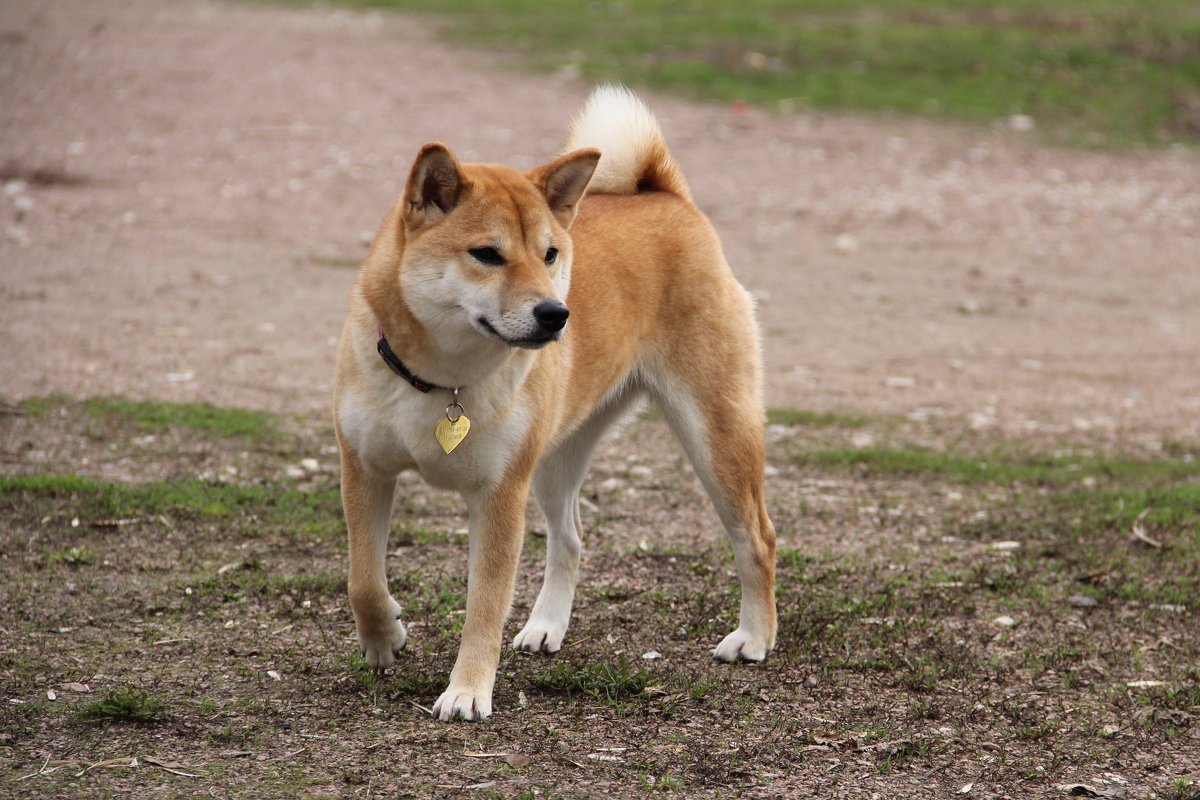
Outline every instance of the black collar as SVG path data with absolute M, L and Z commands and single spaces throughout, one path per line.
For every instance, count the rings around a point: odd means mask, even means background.
M 403 378 L 419 391 L 427 393 L 435 389 L 449 389 L 423 380 L 411 372 L 398 358 L 390 346 L 380 325 L 378 330 L 379 337 L 377 349 L 384 362 L 398 375 Z

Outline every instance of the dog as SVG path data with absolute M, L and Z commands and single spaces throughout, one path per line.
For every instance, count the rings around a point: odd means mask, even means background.
M 578 498 L 591 455 L 603 432 L 646 400 L 656 402 L 698 474 L 732 543 L 741 590 L 739 625 L 711 651 L 718 662 L 762 661 L 774 647 L 777 626 L 774 594 L 775 534 L 764 500 L 764 415 L 761 399 L 760 341 L 750 297 L 733 277 L 714 229 L 696 204 L 654 118 L 639 98 L 621 86 L 597 87 L 573 123 L 562 156 L 525 173 L 503 165 L 460 163 L 445 144 L 424 144 L 414 161 L 403 193 L 383 222 L 353 288 L 336 364 L 334 419 L 341 457 L 341 489 L 349 541 L 348 593 L 363 656 L 378 671 L 392 666 L 407 642 L 399 604 L 389 593 L 385 564 L 396 476 L 414 468 L 431 485 L 460 493 L 469 511 L 468 593 L 461 643 L 446 689 L 431 709 L 437 720 L 482 720 L 492 713 L 492 694 L 524 536 L 527 499 L 531 491 L 549 525 L 544 582 L 528 620 L 511 644 L 518 651 L 553 653 L 562 647 L 572 610 L 583 536 Z

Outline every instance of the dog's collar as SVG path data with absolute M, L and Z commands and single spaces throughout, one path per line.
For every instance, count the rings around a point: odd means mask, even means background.
M 427 393 L 435 389 L 445 389 L 452 392 L 456 390 L 425 381 L 414 374 L 400 361 L 390 346 L 384 334 L 382 327 L 379 325 L 377 349 L 381 357 L 391 370 L 404 379 L 415 388 L 423 393 Z

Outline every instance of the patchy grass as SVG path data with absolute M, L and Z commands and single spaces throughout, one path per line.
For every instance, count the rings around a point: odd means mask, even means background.
M 806 410 L 773 408 L 767 410 L 767 424 L 790 426 L 802 426 L 812 428 L 827 428 L 832 427 L 850 429 L 857 429 L 865 427 L 872 419 L 864 415 L 860 415 L 828 412 L 817 412 Z
M 168 704 L 165 699 L 145 691 L 129 686 L 116 686 L 105 691 L 102 697 L 81 707 L 75 716 L 82 720 L 109 722 L 153 723 L 165 721 L 170 716 Z
M 910 447 L 901 449 L 851 448 L 800 451 L 794 454 L 794 463 L 825 468 L 854 468 L 869 476 L 927 477 L 958 483 L 1026 484 L 1032 486 L 1060 486 L 1078 483 L 1088 478 L 1129 482 L 1146 482 L 1166 480 L 1184 480 L 1200 476 L 1200 460 L 1146 460 L 1115 457 L 1067 456 L 1039 453 L 1020 455 L 998 452 L 967 456 L 958 454 Z M 1162 497 L 1173 504 L 1194 505 L 1194 487 L 1183 487 Z
M 546 692 L 563 694 L 569 697 L 580 695 L 601 700 L 613 706 L 619 705 L 621 701 L 641 695 L 653 680 L 653 674 L 643 668 L 634 669 L 622 653 L 615 662 L 596 663 L 592 662 L 579 664 L 569 661 L 561 661 L 540 672 L 529 675 L 527 679 L 529 687 Z
M 242 409 L 217 407 L 206 403 L 181 403 L 154 401 L 135 401 L 120 397 L 101 397 L 88 399 L 80 404 L 74 404 L 61 394 L 26 399 L 19 404 L 24 413 L 36 416 L 44 416 L 67 411 L 86 414 L 95 420 L 129 424 L 148 433 L 160 433 L 173 428 L 187 429 L 211 437 L 238 437 L 258 441 L 270 441 L 279 436 L 276 418 L 264 412 Z
M 143 484 L 101 481 L 77 475 L 42 475 L 0 476 L 0 499 L 35 503 L 44 498 L 71 498 L 76 520 L 99 527 L 115 527 L 124 521 L 159 517 L 169 525 L 178 517 L 219 519 L 241 525 L 271 524 L 275 526 L 296 525 L 296 530 L 327 531 L 340 525 L 340 493 L 334 486 L 315 491 L 281 490 L 271 487 L 208 482 L 194 479 Z
M 965 5 L 944 0 L 827 0 L 798 4 L 784 0 L 763 0 L 734 4 L 711 0 L 682 4 L 659 0 L 637 3 L 452 0 L 432 5 L 426 0 L 347 0 L 350 4 L 439 13 L 449 18 L 444 30 L 451 39 L 484 48 L 514 51 L 537 69 L 577 71 L 591 79 L 664 87 L 698 98 L 759 103 L 778 107 L 886 110 L 968 120 L 1000 120 L 1016 114 L 1030 115 L 1044 135 L 1053 140 L 1094 146 L 1200 141 L 1200 8 L 1188 0 L 1158 0 L 1130 3 L 1113 0 L 985 0 Z
M 781 540 L 778 557 L 779 640 L 763 665 L 713 665 L 708 650 L 738 624 L 733 559 L 693 475 L 658 418 L 643 419 L 601 446 L 584 494 L 585 553 L 573 622 L 563 650 L 551 657 L 502 652 L 491 721 L 476 726 L 435 724 L 426 715 L 453 667 L 466 598 L 465 516 L 457 498 L 402 479 L 388 559 L 391 591 L 402 606 L 410 641 L 397 667 L 378 675 L 361 659 L 345 594 L 346 556 L 335 473 L 324 469 L 295 476 L 282 468 L 322 449 L 327 430 L 294 430 L 247 460 L 244 438 L 209 436 L 203 449 L 144 448 L 138 419 L 113 416 L 99 439 L 84 405 L 57 399 L 51 413 L 0 416 L 0 441 L 12 455 L 0 480 L 0 592 L 7 612 L 0 622 L 0 792 L 24 797 L 236 794 L 240 797 L 355 796 L 637 796 L 659 792 L 691 797 L 839 795 L 945 797 L 972 782 L 978 795 L 1042 796 L 1069 782 L 1127 781 L 1131 796 L 1189 797 L 1200 761 L 1200 530 L 1193 444 L 1128 449 L 1103 441 L 1017 441 L 897 419 L 775 416 L 767 497 Z M 528 615 L 540 583 L 544 541 L 530 535 L 505 644 Z M 195 478 L 196 459 L 213 468 L 237 462 L 240 471 L 216 481 Z
M 218 407 L 205 403 L 180 403 L 133 401 L 121 397 L 91 398 L 83 404 L 84 411 L 96 418 L 114 418 L 121 421 L 130 422 L 147 431 L 159 431 L 172 427 L 186 428 L 209 436 L 222 437 L 244 437 L 254 439 L 269 440 L 278 434 L 275 417 L 260 411 Z

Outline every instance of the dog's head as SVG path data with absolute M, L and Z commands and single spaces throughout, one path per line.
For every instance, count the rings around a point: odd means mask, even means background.
M 564 303 L 570 279 L 572 246 L 567 230 L 601 154 L 595 150 L 579 150 L 524 174 L 506 166 L 459 163 L 447 147 L 437 142 L 423 146 L 408 177 L 401 218 L 405 236 L 399 278 L 408 307 L 427 330 L 442 341 L 468 347 L 481 336 L 513 347 L 538 348 L 558 339 L 570 313 Z

